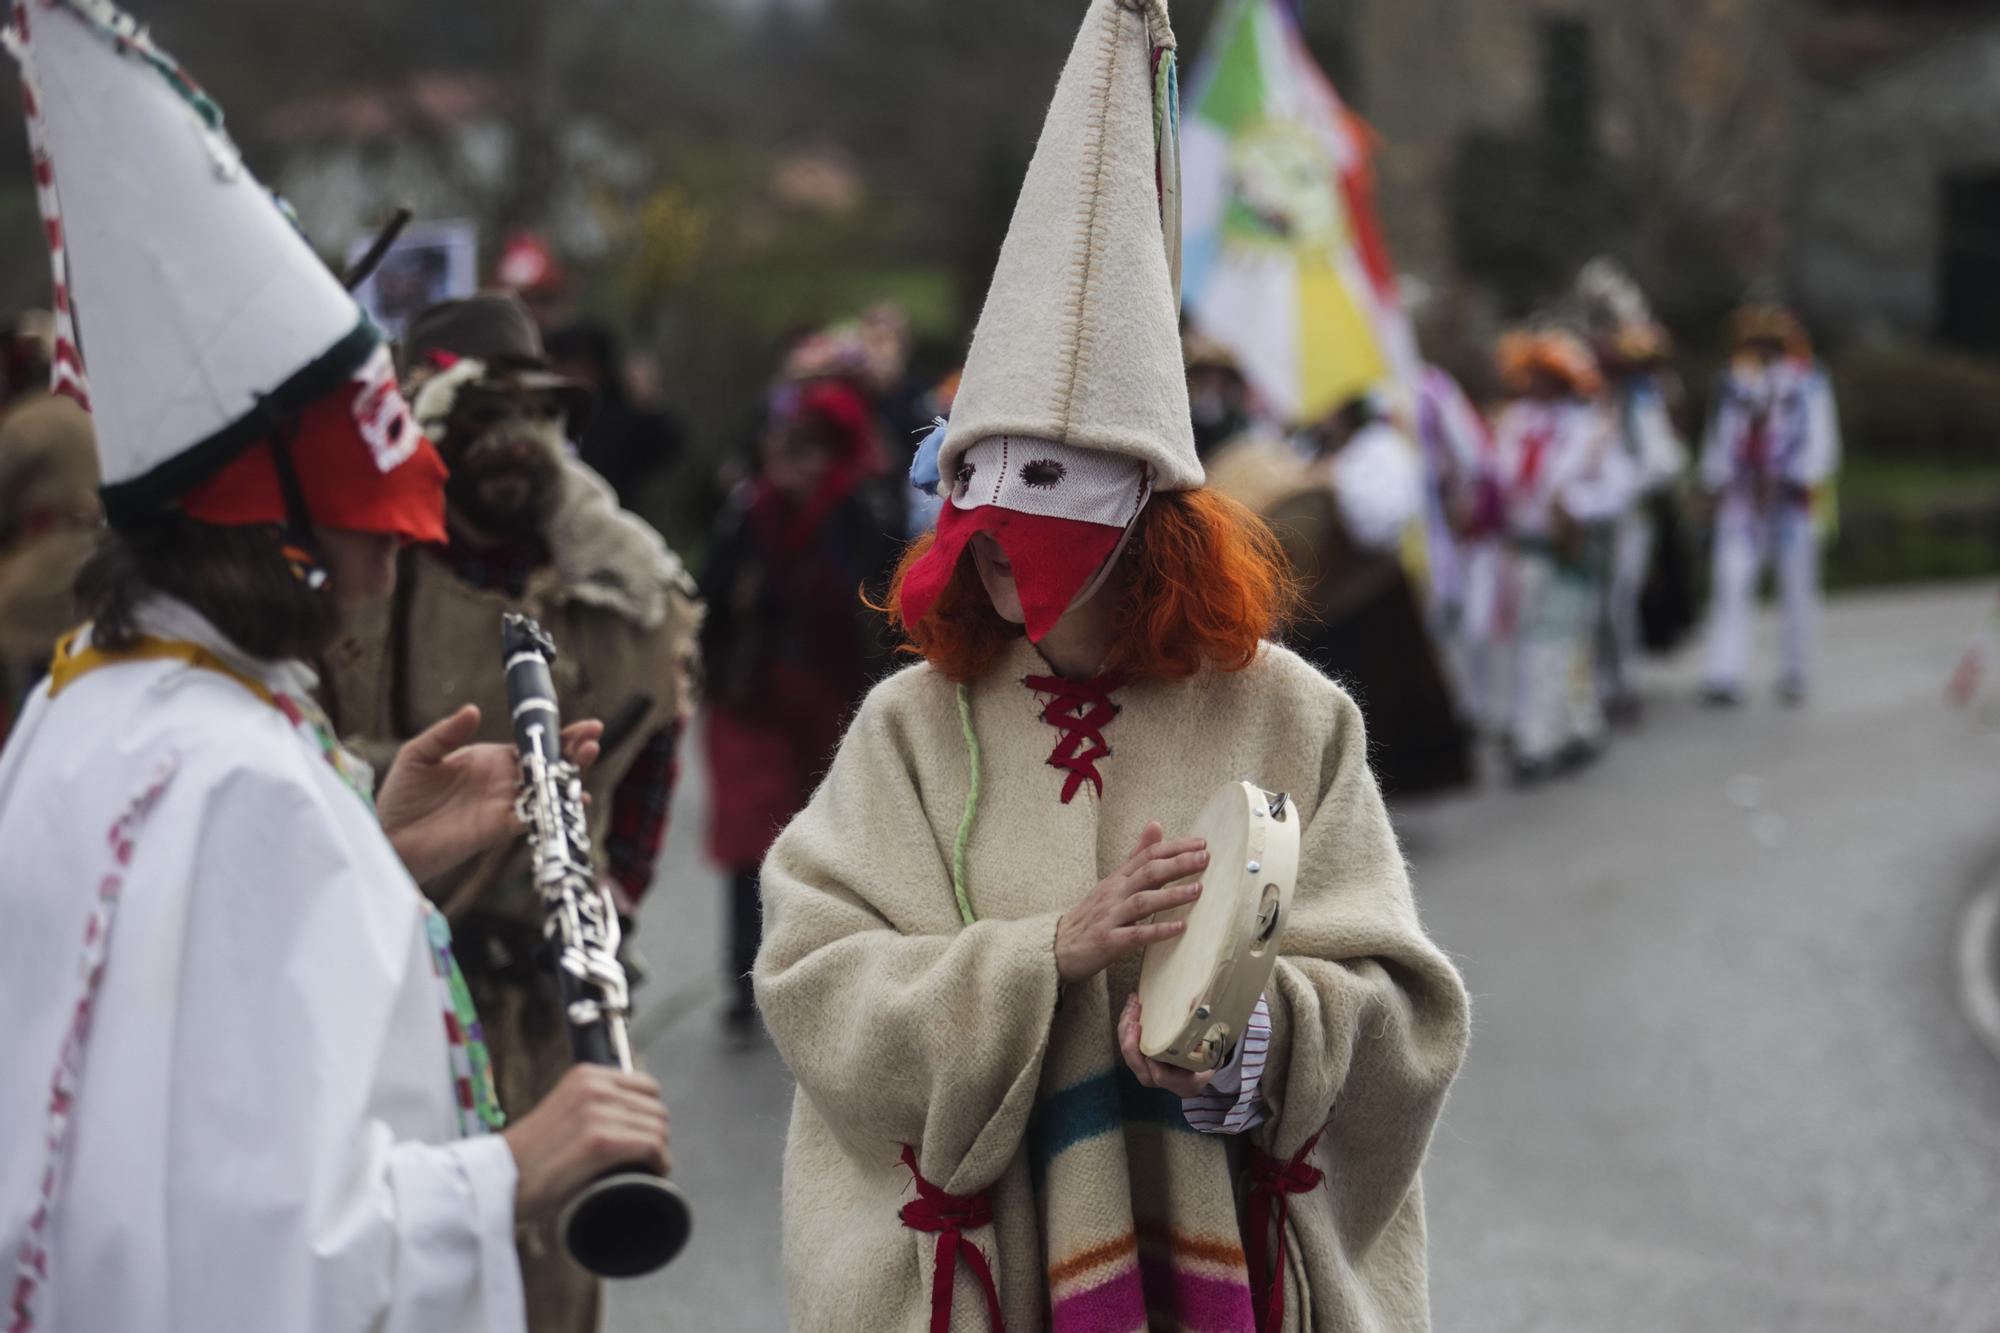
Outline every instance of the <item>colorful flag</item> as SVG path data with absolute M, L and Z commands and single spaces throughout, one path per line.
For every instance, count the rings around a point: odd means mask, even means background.
M 1291 8 L 1281 0 L 1228 0 L 1215 22 L 1194 77 L 1182 124 L 1184 228 L 1184 307 L 1194 327 L 1230 348 L 1253 388 L 1289 423 L 1313 421 L 1362 392 L 1384 391 L 1400 417 L 1408 418 L 1422 366 L 1373 204 L 1372 131 L 1345 106 L 1308 51 Z

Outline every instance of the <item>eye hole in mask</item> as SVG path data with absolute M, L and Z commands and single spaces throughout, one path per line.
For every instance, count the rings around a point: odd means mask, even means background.
M 1054 489 L 1066 476 L 1066 469 L 1062 463 L 1048 459 L 1029 461 L 1021 468 L 1020 477 L 1023 483 L 1036 489 Z

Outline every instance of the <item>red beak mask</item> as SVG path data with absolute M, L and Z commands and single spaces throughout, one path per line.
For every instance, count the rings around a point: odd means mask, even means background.
M 1129 456 L 1025 437 L 1002 436 L 983 439 L 958 456 L 933 546 L 904 578 L 901 608 L 905 624 L 922 620 L 948 584 L 974 532 L 992 533 L 1011 563 L 1030 641 L 1038 642 L 1071 606 L 1096 589 L 1097 579 L 1115 554 L 1150 496 L 1152 481 L 1147 465 Z

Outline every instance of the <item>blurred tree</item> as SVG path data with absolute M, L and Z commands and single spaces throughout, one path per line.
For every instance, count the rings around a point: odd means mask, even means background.
M 1609 252 L 1628 264 L 1671 325 L 1700 339 L 1710 336 L 1719 315 L 1754 283 L 1775 281 L 1783 241 L 1796 22 L 1807 0 L 1600 0 L 1591 24 L 1574 14 L 1544 20 L 1541 114 L 1531 127 L 1470 132 L 1460 142 L 1447 188 L 1453 246 L 1461 270 L 1493 287 L 1507 316 L 1520 317 L 1565 291 L 1575 270 L 1592 255 Z

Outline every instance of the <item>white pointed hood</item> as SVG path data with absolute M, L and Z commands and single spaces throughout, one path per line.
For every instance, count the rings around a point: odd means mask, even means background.
M 964 451 L 988 439 L 1023 437 L 1136 458 L 1151 467 L 1154 489 L 1183 491 L 1203 484 L 1191 426 L 1178 320 L 1179 199 L 1172 33 L 1163 0 L 1093 0 L 1062 74 L 1012 219 L 976 330 L 939 460 L 942 477 L 952 479 Z
M 30 0 L 17 6 L 6 44 L 22 66 L 38 179 L 56 272 L 58 309 L 69 317 L 58 386 L 76 389 L 92 408 L 103 466 L 107 511 L 136 516 L 165 507 L 288 418 L 350 385 L 380 346 L 380 336 L 270 195 L 243 165 L 214 105 L 128 15 L 102 0 Z M 87 393 L 72 337 L 82 345 L 91 374 Z

